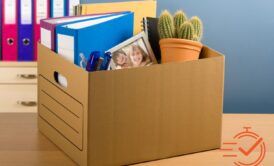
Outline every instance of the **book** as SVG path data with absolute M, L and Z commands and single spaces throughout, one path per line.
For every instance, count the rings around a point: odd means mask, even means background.
M 158 31 L 158 20 L 160 19 L 156 18 L 148 17 L 144 17 L 142 27 L 146 34 L 147 34 L 149 42 L 153 51 L 158 62 L 159 64 L 161 61 L 161 52 L 159 43 L 160 39 Z

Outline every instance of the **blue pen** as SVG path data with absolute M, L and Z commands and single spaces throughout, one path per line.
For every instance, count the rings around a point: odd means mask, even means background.
M 100 57 L 100 53 L 99 51 L 95 51 L 90 54 L 90 58 L 87 63 L 86 70 L 89 72 L 95 71 L 96 67 L 97 64 Z

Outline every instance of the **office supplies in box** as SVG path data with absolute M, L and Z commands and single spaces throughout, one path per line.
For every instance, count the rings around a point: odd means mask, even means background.
M 104 52 L 113 47 L 133 36 L 133 20 L 134 14 L 131 12 L 122 12 L 109 15 L 110 16 L 101 17 L 90 20 L 83 21 L 75 23 L 68 24 L 56 27 L 56 35 L 57 39 L 56 52 L 70 61 L 83 68 L 86 68 L 86 66 L 81 66 L 81 63 L 83 60 L 80 55 L 84 55 L 85 61 L 88 59 L 91 52 L 96 51 Z
M 141 29 L 142 19 L 145 17 L 156 17 L 157 0 L 140 0 L 139 1 L 135 1 L 117 2 L 101 3 L 97 3 L 81 4 L 77 6 L 76 11 L 78 11 L 77 15 L 82 15 L 99 13 L 110 12 L 130 11 L 134 12 L 134 33 L 135 35 L 141 32 L 142 27 Z
M 171 63 L 139 68 L 109 71 L 93 72 L 89 73 L 42 45 L 39 45 L 39 58 L 38 62 L 39 82 L 38 93 L 39 99 L 38 120 L 39 130 L 43 133 L 79 165 L 84 166 L 119 165 L 126 165 L 176 156 L 220 148 L 223 101 L 224 79 L 224 56 L 208 47 L 204 47 L 199 60 L 179 63 Z M 59 85 L 55 78 L 53 73 L 59 73 L 66 77 L 68 85 L 66 88 Z

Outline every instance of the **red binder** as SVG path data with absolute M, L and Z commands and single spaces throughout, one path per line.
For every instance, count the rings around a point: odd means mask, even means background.
M 37 60 L 37 42 L 41 41 L 40 40 L 40 21 L 41 19 L 45 19 L 50 17 L 50 0 L 34 0 L 34 60 Z
M 5 61 L 16 61 L 17 59 L 18 49 L 18 38 L 17 33 L 18 29 L 17 22 L 17 9 L 18 1 L 16 0 L 2 0 L 3 10 L 2 9 L 3 14 L 2 23 L 2 60 Z

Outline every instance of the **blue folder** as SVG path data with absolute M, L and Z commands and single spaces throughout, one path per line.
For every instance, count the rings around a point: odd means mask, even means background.
M 84 68 L 86 67 L 82 65 L 82 62 L 88 60 L 91 52 L 97 51 L 104 52 L 126 40 L 133 36 L 134 16 L 133 12 L 123 12 L 119 13 L 116 13 L 112 15 L 81 22 L 59 26 L 56 27 L 56 40 L 57 38 L 56 47 L 56 51 L 62 56 L 68 60 Z
M 67 2 L 68 4 L 67 0 L 51 0 L 50 3 L 50 16 L 54 18 L 58 17 L 62 17 L 66 16 L 67 12 Z
M 30 61 L 34 60 L 34 56 L 33 30 L 33 1 L 31 0 L 20 0 L 18 5 L 19 14 L 18 21 L 18 61 Z

